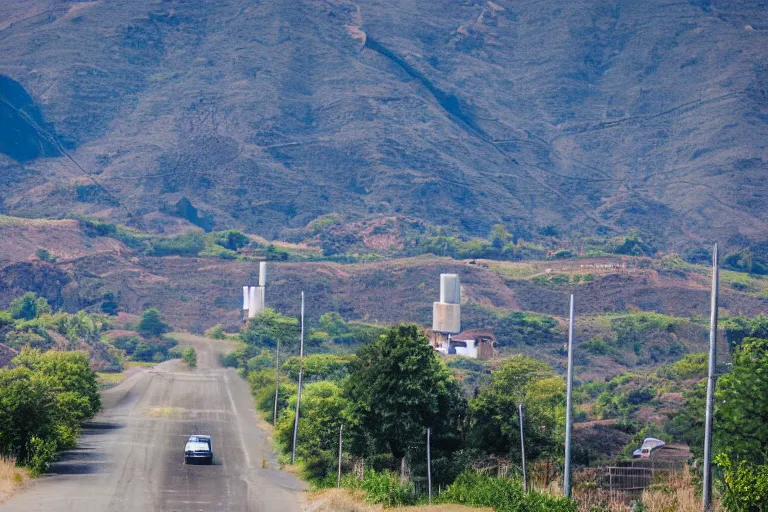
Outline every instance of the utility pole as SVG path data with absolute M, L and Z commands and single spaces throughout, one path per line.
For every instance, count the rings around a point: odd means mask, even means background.
M 524 493 L 527 493 L 527 481 L 526 468 L 525 451 L 523 423 L 523 408 L 522 402 L 518 404 L 519 414 L 520 437 L 521 443 L 522 470 L 523 478 L 523 485 Z
M 711 299 L 711 316 L 709 357 L 707 387 L 705 433 L 703 472 L 702 507 L 704 512 L 712 511 L 712 479 L 711 456 L 713 421 L 713 411 L 715 384 L 716 348 L 717 325 L 718 319 L 718 284 L 719 274 L 718 245 L 715 243 L 713 251 L 713 265 Z
M 431 454 L 430 450 L 431 434 L 431 428 L 427 427 L 427 467 L 428 489 L 428 501 L 429 505 L 433 504 L 432 503 L 432 489 L 431 466 Z
M 302 388 L 303 368 L 303 355 L 304 333 L 304 293 L 302 290 L 301 295 L 301 326 L 300 349 L 300 366 L 298 383 L 297 402 L 294 421 L 294 425 L 292 449 L 291 465 L 295 464 L 296 450 L 297 437 L 300 408 Z
M 571 439 L 572 417 L 572 397 L 573 375 L 573 340 L 574 318 L 574 295 L 570 295 L 570 313 L 568 339 L 568 354 L 567 387 L 566 419 L 565 442 L 564 477 L 563 490 L 565 497 L 571 497 Z
M 338 461 L 338 465 L 337 484 L 337 488 L 340 488 L 340 484 L 342 469 L 342 440 L 343 424 L 341 424 L 339 430 L 339 438 Z

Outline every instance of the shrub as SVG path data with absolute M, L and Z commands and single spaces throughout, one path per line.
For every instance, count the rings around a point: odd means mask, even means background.
M 157 337 L 171 330 L 170 326 L 165 322 L 160 312 L 155 308 L 150 308 L 142 313 L 137 329 L 141 333 L 148 336 L 153 336 Z
M 103 293 L 102 297 L 102 301 L 101 308 L 102 312 L 108 315 L 113 316 L 117 315 L 118 305 L 113 292 L 109 291 Z
M 38 476 L 47 472 L 50 468 L 51 463 L 56 460 L 57 444 L 55 439 L 44 439 L 34 436 L 30 439 L 28 453 L 30 454 L 26 464 L 29 468 L 34 476 Z
M 387 507 L 415 505 L 417 498 L 413 485 L 410 483 L 401 483 L 397 474 L 386 470 L 378 472 L 373 469 L 367 469 L 364 474 L 364 479 L 361 481 L 353 477 L 344 477 L 343 482 L 344 487 L 363 490 L 366 494 L 365 501 L 374 504 L 381 504 Z
M 179 235 L 167 238 L 159 238 L 151 241 L 148 255 L 153 256 L 168 256 L 172 255 L 185 256 L 197 256 L 205 247 L 205 241 L 203 235 L 198 232 L 187 232 Z
M 51 262 L 55 262 L 57 258 L 51 254 L 48 250 L 44 249 L 41 248 L 36 251 L 35 254 L 38 259 L 42 261 Z
M 197 365 L 197 356 L 194 347 L 186 347 L 182 353 L 182 358 L 185 362 L 190 368 L 195 368 Z
M 715 463 L 723 470 L 724 492 L 723 503 L 730 512 L 760 512 L 768 509 L 768 465 L 756 465 L 743 460 L 737 464 L 730 459 L 727 454 L 719 454 L 715 459 Z
M 223 326 L 221 324 L 217 324 L 205 331 L 205 336 L 214 339 L 221 340 L 227 338 L 223 330 Z
M 227 230 L 229 231 L 219 232 L 214 235 L 214 243 L 224 248 L 235 252 L 239 249 L 247 246 L 250 240 L 245 234 L 237 230 Z
M 521 483 L 515 480 L 501 479 L 469 472 L 464 472 L 440 496 L 439 501 L 443 503 L 453 503 L 466 505 L 474 507 L 492 507 L 497 512 L 576 512 L 577 508 L 576 503 L 568 498 L 551 496 L 543 493 L 531 492 L 524 494 Z
M 594 355 L 605 355 L 611 352 L 613 350 L 611 348 L 602 337 L 594 337 L 589 340 L 581 345 L 581 348 Z

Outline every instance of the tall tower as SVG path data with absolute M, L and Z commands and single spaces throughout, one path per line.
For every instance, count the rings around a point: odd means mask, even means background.
M 442 346 L 437 348 L 447 353 L 450 347 L 450 340 L 452 335 L 460 333 L 461 328 L 460 315 L 461 293 L 459 276 L 456 274 L 440 274 L 440 302 L 433 302 L 433 324 L 432 328 L 433 332 L 439 335 L 439 344 Z
M 267 266 L 266 262 L 260 262 L 259 267 L 259 285 L 257 286 L 243 287 L 244 300 L 242 309 L 247 310 L 247 317 L 250 319 L 254 318 L 260 314 L 265 308 L 265 288 L 267 276 Z

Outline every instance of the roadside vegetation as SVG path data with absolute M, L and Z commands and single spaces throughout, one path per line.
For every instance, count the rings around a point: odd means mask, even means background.
M 92 418 L 100 408 L 101 402 L 95 373 L 90 368 L 87 354 L 79 352 L 42 351 L 26 347 L 11 361 L 11 368 L 0 369 L 0 455 L 17 460 L 18 464 L 26 466 L 36 475 L 46 472 L 60 450 L 73 447 L 80 433 L 82 423 Z
M 122 325 L 117 329 L 115 316 L 81 312 L 74 314 L 54 310 L 46 299 L 31 292 L 11 301 L 8 310 L 0 310 L 0 431 L 0 456 L 4 467 L 11 463 L 25 467 L 35 476 L 46 472 L 60 451 L 74 446 L 84 423 L 97 413 L 101 405 L 99 389 L 115 384 L 125 377 L 124 368 L 165 359 L 170 355 L 176 342 L 163 337 L 170 328 L 157 310 L 149 309 L 131 325 Z M 3 474 L 15 480 L 25 478 L 25 471 L 11 472 L 3 469 Z M 11 485 L 0 480 L 0 487 Z
M 275 346 L 281 340 L 280 381 L 274 437 L 284 464 L 290 461 L 299 369 L 305 369 L 296 455 L 300 473 L 317 488 L 335 487 L 340 428 L 343 424 L 343 486 L 364 502 L 392 506 L 423 504 L 426 499 L 426 428 L 430 427 L 434 502 L 491 507 L 495 510 L 620 510 L 586 484 L 577 484 L 573 494 L 581 504 L 557 497 L 556 484 L 561 478 L 565 391 L 564 379 L 550 365 L 519 355 L 489 362 L 436 355 L 416 326 L 403 325 L 384 330 L 371 339 L 367 328 L 355 332 L 359 339 L 350 339 L 355 354 L 327 353 L 327 344 L 307 342 L 305 359 L 297 358 L 298 320 L 268 310 L 240 332 L 244 346 L 224 359 L 250 381 L 256 407 L 271 424 L 275 406 Z M 703 435 L 703 379 L 706 374 L 706 355 L 699 353 L 675 353 L 671 362 L 641 373 L 625 373 L 599 381 L 577 383 L 575 394 L 575 421 L 601 423 L 575 432 L 579 441 L 572 457 L 578 469 L 627 459 L 646 437 L 658 437 L 670 443 L 690 444 L 694 457 L 700 457 Z M 768 413 L 761 399 L 768 391 L 763 381 L 745 377 L 768 367 L 768 340 L 755 338 L 768 327 L 765 318 L 726 318 L 725 332 L 733 351 L 733 371 L 719 379 L 717 417 L 719 433 L 715 443 L 720 476 L 715 490 L 728 510 L 761 510 L 767 460 L 764 449 L 754 443 L 768 443 L 768 434 L 759 423 L 768 424 Z M 689 320 L 650 313 L 632 313 L 604 319 L 613 336 L 604 343 L 618 351 L 631 350 L 638 343 L 648 351 L 647 341 L 661 334 L 675 334 Z M 634 509 L 650 511 L 687 510 L 694 504 L 699 475 L 694 471 L 647 490 Z M 521 402 L 525 410 L 526 458 L 534 491 L 523 496 L 519 470 L 520 451 L 517 406 Z M 560 336 L 556 325 L 536 316 L 532 322 L 510 319 L 511 333 L 527 327 L 532 337 Z M 349 332 L 350 326 L 337 314 L 328 314 L 307 332 L 323 331 L 330 339 Z M 479 471 L 485 467 L 494 475 L 501 463 L 509 466 L 506 480 Z M 582 347 L 599 353 L 605 349 L 592 339 Z M 748 435 L 742 411 L 750 411 Z

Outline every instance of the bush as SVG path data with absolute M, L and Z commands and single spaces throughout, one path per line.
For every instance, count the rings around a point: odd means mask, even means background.
M 158 337 L 171 330 L 170 326 L 165 322 L 160 312 L 155 308 L 150 308 L 142 313 L 137 329 L 141 333 L 147 336 L 151 336 Z
M 217 324 L 205 331 L 204 336 L 208 337 L 213 339 L 222 340 L 226 338 L 226 336 L 223 330 L 223 326 L 221 324 Z
M 466 505 L 474 507 L 491 507 L 497 512 L 577 512 L 577 504 L 568 498 L 551 496 L 543 493 L 531 492 L 524 494 L 521 483 L 515 480 L 511 480 L 496 478 L 471 472 L 464 472 L 439 497 L 440 503 L 453 503 Z
M 203 235 L 198 232 L 188 232 L 172 237 L 155 239 L 150 242 L 150 248 L 147 255 L 154 256 L 169 256 L 173 255 L 184 256 L 197 256 L 205 247 L 205 241 Z
M 364 478 L 362 481 L 350 475 L 346 476 L 341 480 L 344 487 L 363 490 L 366 494 L 365 501 L 374 504 L 381 504 L 388 507 L 414 505 L 417 501 L 417 497 L 412 483 L 401 483 L 397 474 L 391 471 L 384 470 L 379 472 L 372 469 L 366 469 L 364 473 Z
M 42 439 L 34 435 L 30 440 L 28 452 L 30 454 L 26 464 L 31 471 L 33 476 L 39 476 L 47 472 L 50 468 L 51 463 L 56 460 L 57 446 L 56 439 Z
M 768 465 L 758 465 L 743 461 L 736 464 L 725 454 L 719 454 L 715 459 L 715 463 L 723 470 L 724 492 L 723 503 L 729 512 L 760 512 L 768 510 Z
M 197 356 L 194 347 L 187 347 L 183 350 L 182 357 L 185 362 L 190 368 L 195 368 L 197 365 Z
M 245 234 L 237 230 L 229 230 L 227 231 L 215 233 L 214 238 L 214 243 L 224 248 L 235 252 L 239 249 L 247 246 L 250 240 Z
M 48 250 L 44 249 L 41 248 L 36 251 L 35 254 L 38 259 L 42 261 L 51 262 L 55 262 L 57 258 L 51 254 Z

